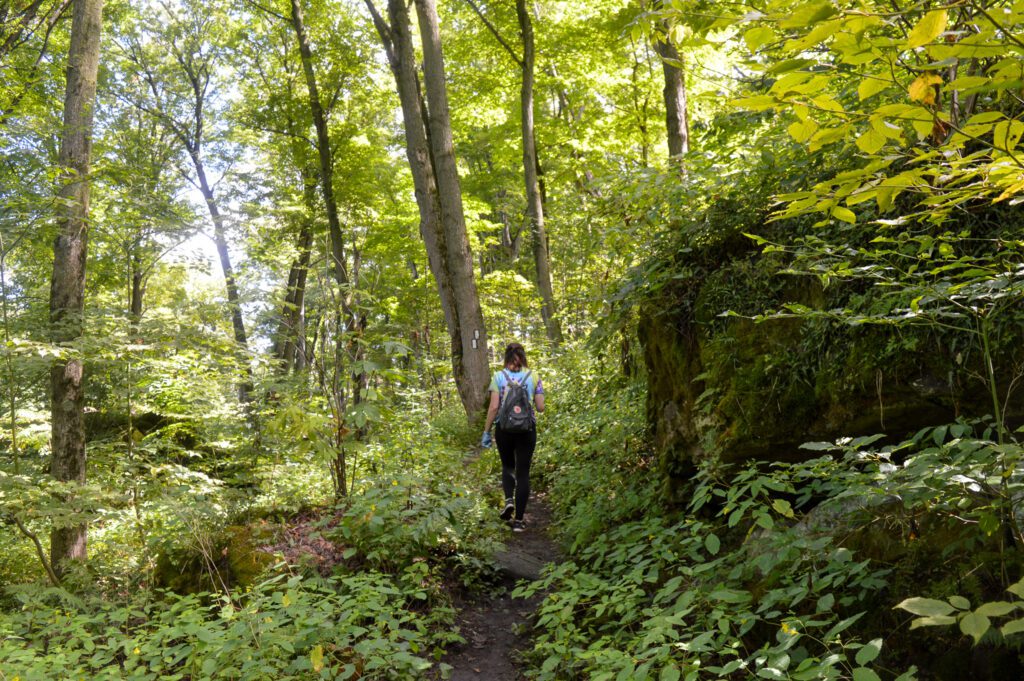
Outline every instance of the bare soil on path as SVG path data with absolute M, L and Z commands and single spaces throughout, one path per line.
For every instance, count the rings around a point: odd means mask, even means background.
M 541 595 L 528 600 L 511 598 L 510 592 L 521 579 L 537 579 L 544 564 L 561 561 L 562 557 L 555 542 L 548 535 L 551 517 L 543 494 L 534 494 L 528 507 L 526 531 L 521 533 L 508 532 L 505 550 L 494 556 L 503 580 L 487 593 L 478 594 L 474 599 L 455 604 L 460 610 L 456 626 L 467 643 L 450 651 L 443 661 L 452 667 L 450 678 L 454 681 L 517 681 L 523 678 L 517 653 L 529 644 L 529 617 L 540 603 Z

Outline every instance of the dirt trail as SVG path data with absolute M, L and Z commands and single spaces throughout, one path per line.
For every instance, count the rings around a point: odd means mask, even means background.
M 539 605 L 539 595 L 530 600 L 512 599 L 509 594 L 519 579 L 535 579 L 543 565 L 561 560 L 561 556 L 556 545 L 547 534 L 551 516 L 542 494 L 537 494 L 531 499 L 526 519 L 527 531 L 520 534 L 509 531 L 505 550 L 495 557 L 503 576 L 503 582 L 495 586 L 491 594 L 482 594 L 474 600 L 461 603 L 457 624 L 466 644 L 450 652 L 443 661 L 453 667 L 450 678 L 454 681 L 516 681 L 523 678 L 518 670 L 520 666 L 516 658 L 517 652 L 528 644 L 528 633 L 525 629 L 530 613 Z

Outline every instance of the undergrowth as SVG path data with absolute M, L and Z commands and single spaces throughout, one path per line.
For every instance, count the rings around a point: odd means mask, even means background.
M 41 588 L 39 569 L 7 573 L 6 607 L 0 610 L 0 680 L 105 679 L 406 679 L 447 672 L 439 662 L 447 647 L 462 640 L 454 626 L 453 591 L 474 588 L 492 578 L 490 556 L 500 529 L 489 505 L 475 493 L 478 475 L 492 476 L 493 471 L 465 465 L 465 418 L 454 413 L 429 422 L 410 410 L 351 453 L 355 478 L 349 497 L 332 503 L 322 493 L 330 488 L 325 468 L 300 447 L 290 448 L 282 437 L 278 457 L 255 468 L 255 482 L 243 489 L 188 466 L 160 464 L 141 480 L 137 505 L 120 498 L 97 499 L 101 511 L 91 519 L 91 562 L 65 577 L 65 588 Z M 332 563 L 288 564 L 286 555 L 273 551 L 289 542 L 287 531 L 301 526 L 308 545 L 329 545 Z M 13 502 L 33 489 L 29 478 L 3 473 L 2 501 L 30 527 L 44 530 L 46 517 Z M 240 582 L 231 537 L 243 537 L 249 579 Z M 182 574 L 175 590 L 159 587 L 161 571 Z M 42 500 L 46 490 L 32 492 Z
M 685 506 L 669 506 L 643 435 L 645 428 L 641 387 L 621 377 L 583 371 L 546 428 L 544 444 L 560 454 L 549 459 L 544 470 L 570 560 L 549 569 L 540 581 L 518 587 L 517 596 L 545 595 L 536 616 L 534 645 L 525 655 L 531 678 L 542 679 L 847 679 L 858 680 L 971 677 L 971 639 L 982 618 L 1012 619 L 1021 602 L 1001 600 L 1020 576 L 1016 508 L 1022 482 L 1020 445 L 996 443 L 984 425 L 961 423 L 925 430 L 899 445 L 880 445 L 880 436 L 806 445 L 810 460 L 793 464 L 752 464 L 728 468 L 706 460 L 684 492 Z M 1004 638 L 994 621 L 985 641 L 992 678 L 1010 678 L 1019 668 L 1016 619 L 1003 626 Z M 936 625 L 933 629 L 912 631 L 906 611 L 925 616 L 913 626 Z M 570 356 L 563 361 L 585 366 L 586 361 Z

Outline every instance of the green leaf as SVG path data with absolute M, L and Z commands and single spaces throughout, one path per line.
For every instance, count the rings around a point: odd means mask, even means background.
M 1013 620 L 1005 624 L 1001 629 L 1001 633 L 1006 636 L 1022 632 L 1024 632 L 1024 618 Z
M 756 52 L 760 48 L 775 38 L 775 32 L 771 27 L 765 26 L 757 26 L 746 31 L 743 37 L 748 49 L 752 52 Z
M 864 666 L 876 659 L 878 656 L 882 647 L 883 641 L 881 638 L 876 638 L 863 646 L 856 654 L 855 660 L 858 665 Z
M 943 626 L 955 624 L 957 620 L 955 616 L 949 615 L 945 615 L 941 616 L 930 616 L 918 618 L 912 621 L 910 628 L 911 630 L 925 626 Z
M 882 134 L 873 128 L 870 128 L 855 140 L 857 147 L 868 154 L 874 154 L 880 150 L 884 145 L 886 141 L 886 136 Z
M 831 211 L 832 216 L 837 219 L 850 224 L 856 224 L 856 214 L 850 209 L 840 206 L 834 206 Z
M 969 610 L 971 606 L 969 600 L 959 595 L 950 596 L 947 600 L 956 608 L 960 610 Z
M 1021 580 L 1007 588 L 1007 591 L 1021 598 L 1024 598 L 1024 579 Z
M 861 101 L 868 99 L 893 85 L 891 81 L 885 80 L 878 78 L 864 78 L 858 86 L 858 96 Z
M 911 32 L 908 38 L 908 47 L 913 48 L 922 46 L 931 42 L 945 31 L 948 18 L 947 10 L 941 9 L 929 12 L 921 19 Z
M 310 661 L 314 671 L 315 672 L 319 673 L 324 666 L 324 654 L 322 645 L 315 645 L 310 652 Z
M 720 539 L 714 534 L 707 534 L 704 541 L 706 550 L 712 555 L 717 555 L 720 549 Z
M 913 614 L 921 616 L 942 616 L 949 615 L 954 612 L 954 607 L 948 603 L 934 599 L 919 597 L 915 597 L 906 599 L 894 607 L 905 610 Z
M 782 28 L 804 28 L 825 20 L 833 16 L 837 11 L 831 2 L 827 1 L 821 2 L 814 2 L 798 7 L 778 24 Z
M 970 636 L 974 639 L 974 643 L 977 644 L 990 627 L 990 619 L 986 616 L 975 612 L 966 614 L 960 621 L 960 628 L 963 633 Z
M 1000 617 L 1008 614 L 1017 608 L 1017 604 L 1002 601 L 986 602 L 975 610 L 976 613 L 990 617 Z
M 853 669 L 852 676 L 853 681 L 880 681 L 880 678 L 877 673 L 870 669 L 865 667 L 858 667 Z
M 812 119 L 808 118 L 807 120 L 794 122 L 787 127 L 787 131 L 794 140 L 799 143 L 803 143 L 809 140 L 819 128 L 818 123 Z
M 681 672 L 679 668 L 673 665 L 665 667 L 662 670 L 659 677 L 660 681 L 677 681 L 681 676 Z
M 782 516 L 789 518 L 795 518 L 794 513 L 792 508 L 790 502 L 784 499 L 775 499 L 772 504 L 773 509 Z

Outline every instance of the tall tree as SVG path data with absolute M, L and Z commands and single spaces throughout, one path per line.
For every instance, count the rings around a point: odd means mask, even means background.
M 536 144 L 534 91 L 535 87 L 536 51 L 532 18 L 525 0 L 516 0 L 516 10 L 522 45 L 522 57 L 501 34 L 494 22 L 488 19 L 475 0 L 466 0 L 470 6 L 521 70 L 520 110 L 523 170 L 526 199 L 526 217 L 531 231 L 536 272 L 536 284 L 542 300 L 541 312 L 548 339 L 556 345 L 562 341 L 561 327 L 557 318 L 551 277 L 550 254 L 545 219 L 545 203 L 540 174 L 541 168 Z
M 661 35 L 654 36 L 654 47 L 661 59 L 664 78 L 663 98 L 665 106 L 667 142 L 670 159 L 681 165 L 680 157 L 689 152 L 690 143 L 689 132 L 689 118 L 683 58 L 669 34 L 670 26 L 667 21 L 662 20 L 659 27 Z M 657 11 L 663 7 L 663 0 L 655 0 L 654 6 Z
M 521 118 L 524 176 L 527 200 L 527 217 L 531 225 L 538 288 L 542 298 L 542 315 L 548 338 L 555 344 L 560 343 L 562 338 L 560 323 L 556 317 L 556 309 L 551 278 L 550 258 L 545 220 L 543 195 L 540 180 L 540 165 L 537 152 L 534 119 L 534 89 L 536 53 L 532 20 L 525 0 L 517 0 L 516 5 L 518 21 L 523 45 L 521 99 Z
M 89 203 L 91 142 L 99 60 L 103 0 L 75 0 L 73 12 L 59 162 L 61 173 L 58 207 L 58 234 L 54 244 L 54 265 L 51 283 L 50 308 L 53 342 L 61 344 L 72 343 L 82 335 Z M 51 370 L 52 428 L 51 474 L 58 480 L 84 483 L 86 475 L 86 456 L 83 414 L 83 366 L 81 358 L 70 355 L 55 362 Z M 86 525 L 78 524 L 68 527 L 54 527 L 51 533 L 51 564 L 60 572 L 69 560 L 84 560 L 86 556 Z
M 434 0 L 417 0 L 416 5 L 423 48 L 424 99 L 417 70 L 408 7 L 403 0 L 388 0 L 389 26 L 370 0 L 365 0 L 384 45 L 395 78 L 405 125 L 407 155 L 410 163 L 420 215 L 420 230 L 437 285 L 451 340 L 453 373 L 464 409 L 472 420 L 482 411 L 488 378 L 487 335 L 474 277 L 454 152 L 437 13 Z
M 225 215 L 221 212 L 213 184 L 209 178 L 205 154 L 208 138 L 209 112 L 212 95 L 211 86 L 217 69 L 216 50 L 209 37 L 217 17 L 205 5 L 186 3 L 183 18 L 164 11 L 166 21 L 159 32 L 151 32 L 156 41 L 147 45 L 136 39 L 129 39 L 126 51 L 148 93 L 137 93 L 135 101 L 138 106 L 155 117 L 170 130 L 184 148 L 193 166 L 194 176 L 188 178 L 202 196 L 213 223 L 213 238 L 224 278 L 234 340 L 245 354 L 248 350 L 248 337 L 242 312 L 241 301 L 227 240 Z M 240 401 L 249 402 L 252 388 L 250 375 L 238 388 Z

